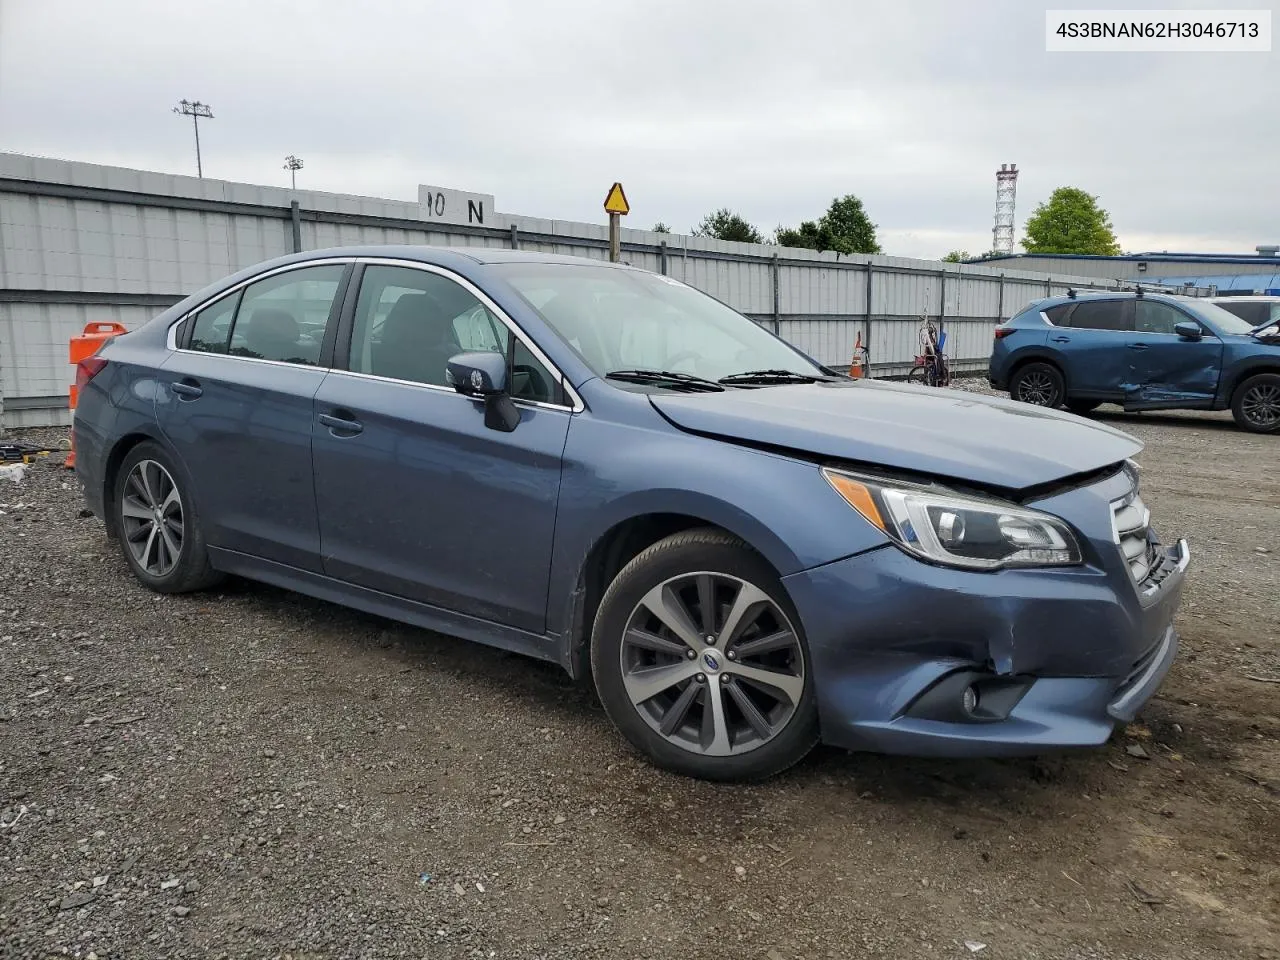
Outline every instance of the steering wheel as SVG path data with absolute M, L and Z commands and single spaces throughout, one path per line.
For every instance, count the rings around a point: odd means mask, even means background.
M 697 361 L 702 357 L 698 352 L 686 350 L 667 358 L 664 365 L 668 368 L 673 369 L 680 363 L 686 361 Z

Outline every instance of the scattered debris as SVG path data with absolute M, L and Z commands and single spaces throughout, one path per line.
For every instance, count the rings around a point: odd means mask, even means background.
M 16 815 L 12 821 L 6 822 L 0 816 L 0 829 L 6 829 L 13 828 L 29 810 L 25 805 L 21 805 Z
M 453 885 L 454 892 L 460 895 L 465 895 L 465 890 L 460 882 L 455 882 Z
M 95 899 L 95 895 L 91 892 L 86 891 L 82 891 L 71 894 L 63 899 L 60 904 L 59 909 L 64 911 L 78 908 L 87 905 Z
M 1140 902 L 1151 907 L 1167 903 L 1165 899 L 1156 896 L 1143 888 L 1131 879 L 1126 879 L 1126 885 L 1135 898 Z
M 92 883 L 93 888 L 97 888 L 106 885 L 109 879 L 109 875 L 100 875 L 93 878 Z
M 186 918 L 191 912 L 191 908 L 186 906 L 175 906 L 171 911 L 174 916 L 180 918 Z
M 175 878 L 160 882 L 160 890 L 167 890 L 176 888 L 181 885 L 181 881 Z
M 432 879 L 432 874 L 424 872 L 419 875 L 419 883 L 422 887 L 428 885 Z
M 479 893 L 485 893 L 485 888 L 481 882 L 477 881 L 475 885 Z
M 744 866 L 739 865 L 734 867 L 734 871 L 738 879 L 741 880 L 745 877 L 747 871 Z
M 1065 871 L 1061 871 L 1063 876 L 1071 882 L 1079 886 L 1084 886 L 1080 882 L 1070 875 Z
M 121 718 L 110 721 L 110 725 L 115 726 L 121 726 L 131 724 L 146 719 L 145 715 L 137 715 L 135 716 Z
M 24 463 L 19 462 L 0 466 L 0 479 L 6 479 L 16 483 L 21 482 L 24 478 L 27 468 Z
M 1134 743 L 1126 746 L 1126 753 L 1131 756 L 1142 759 L 1150 759 L 1150 755 L 1145 748 L 1142 747 L 1141 744 Z
M 972 940 L 964 940 L 964 946 L 972 953 L 977 953 L 987 948 L 987 944 L 983 942 Z
M 1256 675 L 1245 675 L 1246 679 L 1257 682 L 1280 684 L 1280 677 L 1267 677 Z
M 1122 772 L 1126 772 L 1130 769 L 1128 766 L 1119 762 L 1108 759 L 1107 761 L 1108 765 L 1117 770 Z

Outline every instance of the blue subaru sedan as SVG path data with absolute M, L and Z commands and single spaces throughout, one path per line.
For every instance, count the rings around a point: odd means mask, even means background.
M 208 588 L 229 573 L 545 660 L 593 683 L 609 716 L 628 742 L 663 768 L 716 781 L 767 777 L 799 761 L 819 740 L 851 749 L 949 756 L 1007 755 L 1100 744 L 1151 697 L 1177 654 L 1173 619 L 1190 557 L 1185 542 L 1161 543 L 1139 493 L 1138 441 L 1111 428 L 1008 400 L 839 377 L 730 308 L 676 280 L 632 268 L 546 254 L 397 246 L 316 251 L 261 264 L 201 291 L 81 363 L 74 440 L 86 498 L 141 584 L 167 594 Z

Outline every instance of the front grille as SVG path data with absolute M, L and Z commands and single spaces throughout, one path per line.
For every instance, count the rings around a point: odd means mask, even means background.
M 1154 589 L 1165 579 L 1174 568 L 1150 532 L 1150 514 L 1138 493 L 1135 476 L 1133 486 L 1128 495 L 1112 504 L 1114 538 L 1124 559 L 1133 581 L 1143 589 Z

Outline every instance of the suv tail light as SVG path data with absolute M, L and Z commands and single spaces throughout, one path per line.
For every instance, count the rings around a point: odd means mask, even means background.
M 997 326 L 994 331 L 994 338 L 997 340 L 1001 339 L 1013 333 L 1015 328 L 1007 326 Z

